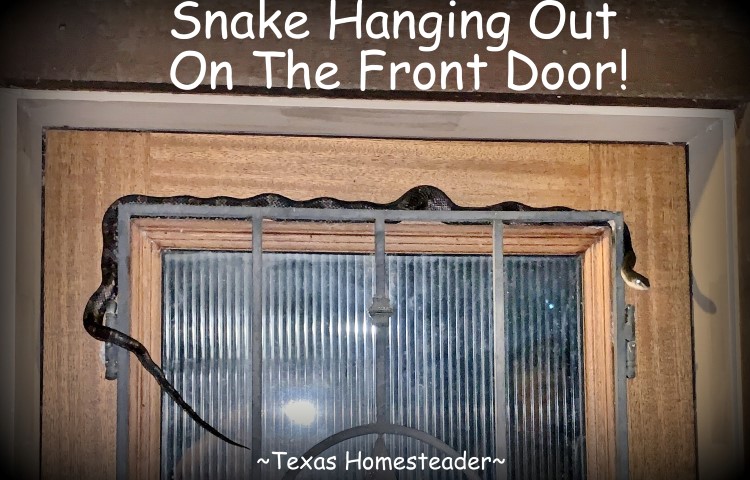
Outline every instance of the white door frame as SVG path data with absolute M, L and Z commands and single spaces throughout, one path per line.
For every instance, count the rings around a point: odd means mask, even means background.
M 11 90 L 0 90 L 0 226 L 0 240 L 6 248 L 0 249 L 0 276 L 3 286 L 0 301 L 0 383 L 15 386 L 11 389 L 0 389 L 0 444 L 13 446 L 19 462 L 37 469 L 39 460 L 42 197 L 42 140 L 45 127 L 170 131 L 460 139 L 684 143 L 688 145 L 692 270 L 694 278 L 694 317 L 698 464 L 701 478 L 722 477 L 721 472 L 741 464 L 743 457 L 736 220 L 736 151 L 733 112 L 722 110 L 443 102 L 391 100 L 361 100 L 177 94 Z M 701 307 L 701 292 L 708 292 L 714 312 Z

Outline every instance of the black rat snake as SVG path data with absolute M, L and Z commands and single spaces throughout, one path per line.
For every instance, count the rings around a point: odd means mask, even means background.
M 99 287 L 89 300 L 85 309 L 83 321 L 86 331 L 95 339 L 119 346 L 134 354 L 143 366 L 156 380 L 164 392 L 168 395 L 197 423 L 209 432 L 232 445 L 247 449 L 247 447 L 227 437 L 199 416 L 168 380 L 159 366 L 154 362 L 146 348 L 137 340 L 103 323 L 108 302 L 117 300 L 117 222 L 118 206 L 126 203 L 204 205 L 228 206 L 362 209 L 411 210 L 438 210 L 463 211 L 480 210 L 503 211 L 576 211 L 566 207 L 535 208 L 518 202 L 504 202 L 484 208 L 461 207 L 455 204 L 441 191 L 435 187 L 421 186 L 410 190 L 397 200 L 387 204 L 379 204 L 368 202 L 346 202 L 328 198 L 319 198 L 298 202 L 279 195 L 267 194 L 245 199 L 222 197 L 203 199 L 188 196 L 161 198 L 132 195 L 121 198 L 109 207 L 102 222 L 103 248 L 101 263 L 102 281 Z M 641 290 L 649 289 L 649 280 L 634 270 L 636 261 L 629 230 L 625 224 L 623 245 L 624 257 L 619 272 L 628 286 Z

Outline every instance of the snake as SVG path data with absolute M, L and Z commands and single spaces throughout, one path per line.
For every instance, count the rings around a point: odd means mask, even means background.
M 106 211 L 102 221 L 103 246 L 101 260 L 101 284 L 88 300 L 83 315 L 83 324 L 86 331 L 94 339 L 118 346 L 133 354 L 145 369 L 155 380 L 163 391 L 194 421 L 208 432 L 231 445 L 249 450 L 247 446 L 228 437 L 202 418 L 183 397 L 166 376 L 161 368 L 152 358 L 145 346 L 134 338 L 105 324 L 105 316 L 118 295 L 117 274 L 118 261 L 117 251 L 118 239 L 117 222 L 119 206 L 132 203 L 145 204 L 263 207 L 271 207 L 343 209 L 453 211 L 578 211 L 571 208 L 561 206 L 549 207 L 534 207 L 518 202 L 508 201 L 482 208 L 457 206 L 443 191 L 431 186 L 419 186 L 411 189 L 395 201 L 384 204 L 362 201 L 341 201 L 326 196 L 303 201 L 295 201 L 278 194 L 264 194 L 245 199 L 226 197 L 198 198 L 190 196 L 156 197 L 141 195 L 128 195 L 116 200 Z M 625 223 L 623 239 L 623 260 L 619 269 L 625 285 L 637 290 L 647 290 L 651 287 L 648 278 L 635 271 L 636 257 L 629 230 Z

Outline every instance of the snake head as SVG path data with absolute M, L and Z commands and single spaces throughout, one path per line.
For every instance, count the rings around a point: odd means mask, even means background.
M 650 283 L 648 279 L 641 275 L 637 274 L 628 280 L 628 284 L 635 289 L 645 291 L 650 289 Z
M 634 270 L 636 259 L 635 253 L 630 249 L 624 253 L 622 264 L 620 270 L 621 276 L 627 286 L 637 290 L 645 291 L 650 289 L 650 282 L 648 278 Z

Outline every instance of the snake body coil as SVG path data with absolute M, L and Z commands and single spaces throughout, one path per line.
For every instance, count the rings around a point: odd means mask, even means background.
M 470 208 L 457 206 L 438 188 L 421 185 L 410 190 L 396 201 L 388 204 L 377 204 L 369 202 L 344 202 L 329 198 L 320 198 L 299 202 L 274 194 L 261 195 L 244 200 L 225 197 L 202 199 L 186 196 L 161 198 L 141 196 L 126 196 L 113 203 L 106 212 L 102 223 L 103 247 L 101 263 L 102 281 L 99 287 L 89 300 L 84 311 L 83 321 L 86 331 L 95 339 L 122 347 L 133 354 L 156 381 L 164 392 L 197 423 L 213 435 L 235 446 L 247 449 L 247 447 L 227 437 L 203 419 L 182 397 L 153 360 L 145 347 L 135 339 L 104 324 L 107 301 L 116 301 L 118 292 L 117 279 L 117 246 L 118 240 L 117 223 L 118 207 L 127 203 L 267 207 L 321 208 L 392 210 L 437 210 L 462 211 L 481 210 L 504 211 L 575 211 L 566 207 L 535 208 L 518 202 L 505 202 L 484 208 Z M 624 231 L 624 258 L 619 271 L 625 282 L 634 289 L 645 290 L 649 288 L 648 279 L 634 270 L 636 259 L 627 225 Z

